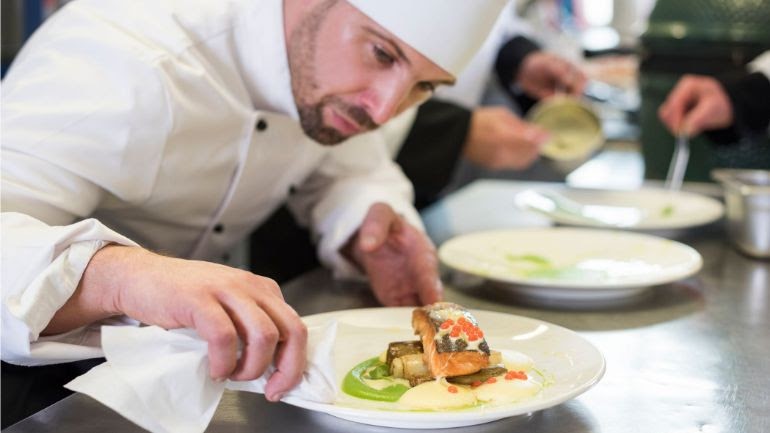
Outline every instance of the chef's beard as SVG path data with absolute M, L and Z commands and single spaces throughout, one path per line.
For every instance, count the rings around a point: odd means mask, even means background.
M 296 102 L 301 126 L 305 134 L 312 139 L 323 145 L 335 145 L 350 137 L 324 123 L 323 113 L 326 106 L 332 106 L 339 112 L 343 113 L 359 125 L 362 132 L 374 129 L 378 126 L 363 108 L 347 103 L 335 95 L 327 95 L 316 101 L 314 93 L 319 88 L 316 78 L 316 70 L 314 62 L 317 50 L 316 40 L 319 29 L 329 10 L 339 1 L 331 0 L 317 5 L 289 37 L 288 56 L 291 75 L 291 83 L 293 95 Z
M 324 145 L 333 145 L 338 144 L 350 137 L 343 134 L 335 128 L 324 124 L 323 115 L 324 108 L 328 106 L 333 106 L 337 111 L 342 112 L 357 124 L 361 129 L 360 133 L 372 130 L 378 126 L 363 108 L 353 105 L 347 103 L 335 96 L 331 95 L 321 98 L 321 101 L 315 104 L 305 104 L 298 107 L 299 116 L 301 125 L 305 134 L 314 140 Z

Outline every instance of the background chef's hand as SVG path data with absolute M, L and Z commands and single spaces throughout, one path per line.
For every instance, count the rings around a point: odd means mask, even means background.
M 443 289 L 438 274 L 438 264 L 435 248 L 425 235 L 407 222 L 388 205 L 381 203 L 377 203 L 371 206 L 360 228 L 345 248 L 345 253 L 365 271 L 368 276 L 374 293 L 379 302 L 386 306 L 400 306 L 429 304 L 441 300 Z
M 504 107 L 479 107 L 472 114 L 470 128 L 463 151 L 465 157 L 474 163 L 488 169 L 522 169 L 528 167 L 537 160 L 541 146 L 546 142 L 549 136 L 547 131 L 533 124 L 526 122 Z
M 553 54 L 541 51 L 534 51 L 526 56 L 522 62 L 515 81 L 523 89 L 526 94 L 535 99 L 542 99 L 558 93 L 565 93 L 576 96 L 582 95 L 586 82 L 586 76 L 579 68 L 565 59 Z
M 123 314 L 147 324 L 157 325 L 165 329 L 192 328 L 208 343 L 209 373 L 216 380 L 249 380 L 259 378 L 273 361 L 277 369 L 269 379 L 264 394 L 272 401 L 278 401 L 283 394 L 298 384 L 305 366 L 307 330 L 297 314 L 284 300 L 278 285 L 272 280 L 241 270 L 213 263 L 164 257 L 137 247 L 107 246 L 94 255 L 75 294 L 57 314 L 46 329 L 47 333 L 61 332 L 77 324 L 93 313 L 81 307 L 99 305 L 99 309 L 116 314 Z M 236 354 L 239 338 L 243 345 L 240 359 Z
M 705 130 L 718 129 L 730 126 L 733 122 L 733 110 L 731 100 L 720 82 L 712 77 L 692 75 L 686 75 L 680 79 L 659 109 L 658 114 L 660 119 L 673 134 L 677 136 L 680 132 L 690 136 L 694 136 Z

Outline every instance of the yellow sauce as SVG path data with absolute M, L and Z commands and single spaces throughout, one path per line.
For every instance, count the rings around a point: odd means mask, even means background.
M 439 410 L 456 409 L 476 405 L 477 399 L 475 395 L 468 387 L 449 384 L 443 377 L 433 381 L 423 383 L 412 388 L 402 395 L 398 402 L 406 408 L 414 410 Z M 457 392 L 449 392 L 450 386 Z
M 476 397 L 480 402 L 498 404 L 510 403 L 523 400 L 535 395 L 542 389 L 542 385 L 534 380 L 530 377 L 526 380 L 508 380 L 502 375 L 497 377 L 495 383 L 486 383 L 474 389 L 473 391 Z

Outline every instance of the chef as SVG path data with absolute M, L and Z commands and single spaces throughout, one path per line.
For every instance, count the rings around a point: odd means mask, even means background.
M 741 138 L 751 135 L 767 135 L 770 119 L 770 51 L 765 51 L 747 65 L 745 72 L 735 77 L 724 77 L 700 75 L 686 75 L 680 79 L 668 95 L 658 112 L 659 118 L 672 134 L 685 134 L 691 138 L 705 131 L 714 142 L 726 144 L 738 142 Z
M 2 233 L 3 361 L 25 365 L 60 363 L 101 356 L 98 328 L 104 324 L 152 324 L 167 328 L 193 328 L 209 345 L 209 374 L 216 380 L 249 380 L 259 377 L 272 361 L 277 367 L 266 388 L 266 398 L 276 401 L 299 381 L 304 366 L 306 329 L 272 280 L 213 262 L 287 199 L 297 217 L 311 226 L 319 244 L 319 258 L 340 277 L 367 276 L 377 298 L 385 305 L 410 305 L 433 302 L 442 297 L 434 251 L 411 204 L 411 186 L 391 160 L 377 128 L 402 111 L 429 98 L 437 86 L 451 83 L 485 38 L 505 2 L 453 0 L 184 0 L 77 0 L 52 16 L 24 47 L 4 81 L 2 99 Z

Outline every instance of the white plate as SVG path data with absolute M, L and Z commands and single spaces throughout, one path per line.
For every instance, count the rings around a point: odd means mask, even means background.
M 295 399 L 283 399 L 286 403 L 356 422 L 380 426 L 417 429 L 444 428 L 474 425 L 540 410 L 557 405 L 583 393 L 599 381 L 605 372 L 605 360 L 597 348 L 578 334 L 563 327 L 530 318 L 493 312 L 472 310 L 484 332 L 486 339 L 493 350 L 515 350 L 526 354 L 534 360 L 535 367 L 551 376 L 554 382 L 531 399 L 493 407 L 481 407 L 458 411 L 410 411 L 388 410 L 389 404 L 358 399 L 337 390 L 337 401 L 333 404 L 324 404 Z M 322 325 L 330 320 L 338 320 L 338 337 L 335 343 L 335 365 L 338 386 L 349 369 L 362 361 L 378 355 L 386 349 L 390 341 L 415 340 L 411 326 L 412 308 L 376 308 L 325 313 L 302 318 L 308 326 Z
M 461 236 L 444 243 L 439 250 L 439 258 L 445 265 L 460 271 L 495 281 L 514 284 L 507 287 L 525 296 L 555 300 L 576 301 L 591 301 L 613 299 L 638 294 L 647 287 L 671 282 L 693 275 L 702 267 L 702 257 L 694 249 L 681 243 L 649 235 L 623 231 L 573 228 L 545 228 L 486 231 Z
M 678 229 L 702 225 L 712 222 L 722 217 L 724 213 L 724 206 L 718 200 L 698 194 L 654 188 L 645 188 L 631 191 L 566 189 L 562 190 L 535 189 L 524 191 L 516 195 L 515 201 L 519 207 L 543 213 L 557 223 L 580 226 L 599 227 L 618 227 L 637 230 L 659 230 Z M 567 199 L 563 206 L 558 203 L 561 197 Z M 570 202 L 580 205 L 580 209 L 573 209 Z

